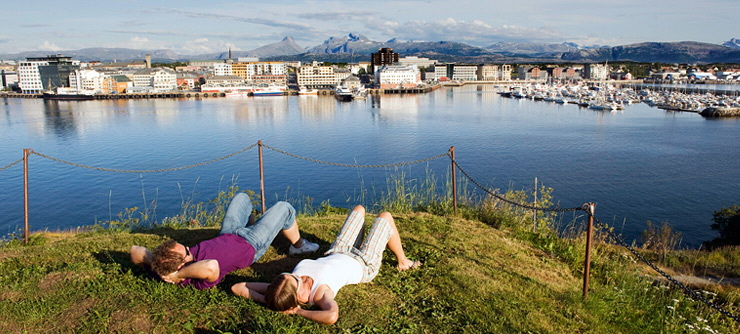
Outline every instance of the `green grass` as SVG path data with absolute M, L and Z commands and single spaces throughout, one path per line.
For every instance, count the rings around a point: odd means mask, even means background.
M 336 297 L 340 308 L 340 320 L 333 326 L 319 325 L 303 318 L 275 313 L 254 302 L 233 296 L 228 288 L 239 281 L 268 281 L 278 273 L 291 269 L 302 258 L 286 256 L 288 244 L 281 236 L 258 263 L 229 275 L 218 287 L 205 291 L 182 288 L 152 280 L 146 272 L 131 263 L 127 252 L 134 243 L 152 248 L 170 237 L 189 245 L 215 236 L 225 203 L 237 189 L 230 188 L 211 202 L 185 205 L 182 214 L 150 227 L 142 227 L 143 214 L 127 211 L 116 219 L 85 231 L 34 234 L 27 246 L 19 240 L 6 241 L 0 248 L 0 333 L 399 333 L 735 333 L 740 329 L 736 322 L 657 279 L 657 275 L 635 259 L 626 249 L 605 243 L 598 234 L 593 252 L 589 298 L 582 299 L 582 278 L 585 238 L 575 228 L 564 238 L 552 228 L 561 217 L 539 212 L 535 226 L 531 214 L 487 198 L 480 205 L 462 204 L 454 217 L 449 203 L 431 195 L 410 195 L 403 176 L 390 182 L 388 196 L 372 212 L 392 207 L 408 256 L 425 263 L 419 270 L 397 272 L 393 256 L 387 251 L 379 276 L 371 283 L 344 287 Z M 713 252 L 680 250 L 659 257 L 676 271 L 707 272 L 728 277 L 740 277 L 740 248 L 726 248 Z M 327 250 L 347 212 L 323 203 L 298 219 L 303 236 L 322 245 L 321 252 Z M 740 314 L 740 294 L 737 288 L 709 284 L 700 293 L 735 314 Z M 508 199 L 527 200 L 525 192 L 506 192 Z M 549 205 L 548 190 L 539 205 Z M 649 258 L 659 256 L 643 250 Z

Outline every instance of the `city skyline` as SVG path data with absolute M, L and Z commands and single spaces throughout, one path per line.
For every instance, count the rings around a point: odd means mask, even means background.
M 321 44 L 328 38 L 345 36 L 349 33 L 361 34 L 375 41 L 384 41 L 394 38 L 417 41 L 453 41 L 484 47 L 498 42 L 549 43 L 573 42 L 583 46 L 600 45 L 622 45 L 643 42 L 666 42 L 693 41 L 720 44 L 731 39 L 740 28 L 740 22 L 733 17 L 740 5 L 736 0 L 706 0 L 699 5 L 691 1 L 667 1 L 608 0 L 599 2 L 578 0 L 556 1 L 534 0 L 514 3 L 496 1 L 464 0 L 453 2 L 430 0 L 386 1 L 329 1 L 319 0 L 273 1 L 265 3 L 248 3 L 229 1 L 202 2 L 165 0 L 152 3 L 136 0 L 113 2 L 82 1 L 73 4 L 43 0 L 11 10 L 14 14 L 5 16 L 6 25 L 0 32 L 0 53 L 15 53 L 27 51 L 43 51 L 52 52 L 97 47 L 145 49 L 168 49 L 180 54 L 203 54 L 227 50 L 246 51 L 277 42 L 289 35 L 302 47 L 311 47 Z

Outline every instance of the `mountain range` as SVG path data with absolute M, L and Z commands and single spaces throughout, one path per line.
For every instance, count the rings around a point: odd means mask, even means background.
M 733 38 L 722 44 L 714 44 L 689 41 L 681 42 L 649 42 L 617 46 L 580 46 L 574 43 L 522 43 L 500 42 L 484 47 L 478 47 L 452 41 L 440 41 L 434 42 L 389 40 L 384 42 L 373 41 L 362 35 L 352 33 L 341 37 L 331 37 L 318 46 L 302 48 L 289 36 L 278 42 L 247 51 L 236 51 L 195 55 L 180 55 L 170 50 L 147 50 L 116 48 L 93 48 L 59 51 L 53 52 L 82 61 L 123 62 L 134 60 L 143 60 L 147 54 L 151 55 L 153 62 L 168 62 L 198 60 L 228 59 L 230 52 L 232 58 L 245 57 L 257 57 L 263 60 L 286 60 L 344 62 L 370 61 L 370 54 L 381 48 L 391 48 L 403 57 L 412 56 L 425 57 L 443 62 L 474 63 L 581 63 L 617 61 L 703 64 L 712 63 L 740 63 L 740 39 Z M 14 54 L 0 54 L 0 59 L 10 59 L 21 60 L 27 57 L 36 57 L 45 56 L 51 53 L 47 51 L 30 51 Z

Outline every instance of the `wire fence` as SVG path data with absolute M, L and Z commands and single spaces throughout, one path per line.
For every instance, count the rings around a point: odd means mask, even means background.
M 126 173 L 150 173 L 174 171 L 198 167 L 227 159 L 248 151 L 255 147 L 260 145 L 260 167 L 262 163 L 261 146 L 277 152 L 295 158 L 326 165 L 356 168 L 373 168 L 396 167 L 422 163 L 448 156 L 451 160 L 454 169 L 458 170 L 474 185 L 489 195 L 501 201 L 520 208 L 531 210 L 549 212 L 570 212 L 583 211 L 596 221 L 595 227 L 605 232 L 615 242 L 629 251 L 641 261 L 650 267 L 695 300 L 703 303 L 739 323 L 740 317 L 734 314 L 713 302 L 708 300 L 700 294 L 668 274 L 638 252 L 635 248 L 630 246 L 618 235 L 611 230 L 608 225 L 598 220 L 586 206 L 562 208 L 539 207 L 535 205 L 513 201 L 489 189 L 476 180 L 458 164 L 451 152 L 454 151 L 454 147 L 448 152 L 434 156 L 417 160 L 385 164 L 373 164 L 369 165 L 341 163 L 324 161 L 295 154 L 266 145 L 259 141 L 254 144 L 236 151 L 232 153 L 203 162 L 182 166 L 158 169 L 138 170 L 109 168 L 82 164 L 64 160 L 30 150 L 24 153 L 24 157 L 1 168 L 0 172 L 6 170 L 15 165 L 26 160 L 28 155 L 32 154 L 60 163 L 77 167 L 109 172 Z M 457 184 L 457 180 L 452 179 L 453 184 Z M 454 192 L 452 196 L 457 197 Z
M 701 302 L 714 309 L 737 322 L 740 322 L 740 316 L 734 314 L 706 298 L 668 274 L 642 255 L 633 247 L 627 244 L 619 235 L 614 233 L 608 224 L 602 222 L 593 216 L 596 223 L 595 227 L 606 232 L 609 237 L 619 245 L 625 248 L 640 260 L 665 278 L 670 282 L 681 289 L 694 300 Z M 457 162 L 452 161 L 456 168 L 473 184 L 490 195 L 506 203 L 523 208 L 533 210 L 554 212 L 579 211 L 585 211 L 590 217 L 592 213 L 584 207 L 562 208 L 556 208 L 538 207 L 531 205 L 512 201 L 490 190 L 483 186 L 469 175 Z

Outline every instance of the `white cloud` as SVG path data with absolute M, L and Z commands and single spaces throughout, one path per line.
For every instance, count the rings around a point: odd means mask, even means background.
M 44 42 L 42 45 L 38 46 L 38 49 L 42 51 L 59 51 L 63 49 L 53 43 L 47 42 L 49 41 L 44 41 Z
M 240 51 L 241 49 L 231 42 L 226 42 L 222 40 L 218 40 L 212 41 L 207 38 L 198 38 L 194 40 L 187 41 L 177 48 L 176 52 L 187 55 L 195 55 L 209 53 L 226 52 L 230 49 L 233 51 Z
M 565 40 L 555 28 L 534 28 L 515 25 L 506 25 L 494 26 L 480 20 L 466 21 L 447 18 L 436 22 L 420 21 L 409 21 L 404 23 L 392 22 L 387 22 L 381 26 L 382 32 L 387 35 L 407 40 L 446 41 L 458 41 L 479 46 L 484 46 L 503 41 L 559 42 Z

